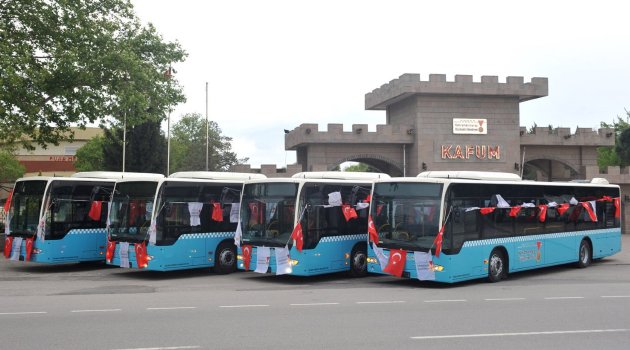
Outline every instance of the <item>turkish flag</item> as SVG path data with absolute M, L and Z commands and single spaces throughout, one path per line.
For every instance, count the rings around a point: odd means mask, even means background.
M 290 238 L 294 240 L 295 244 L 296 247 L 299 252 L 302 252 L 303 244 L 304 244 L 303 233 L 300 221 L 295 227 L 290 237 Z
M 621 205 L 620 201 L 620 197 L 617 197 L 613 199 L 615 207 L 615 218 L 620 218 L 620 209 Z
M 391 249 L 389 258 L 388 263 L 383 272 L 391 274 L 398 277 L 401 277 L 405 266 L 406 258 L 406 250 L 400 249 Z
M 253 203 L 249 203 L 250 215 L 250 223 L 255 224 L 259 223 L 260 220 L 259 203 L 255 202 L 251 202 Z
M 13 236 L 6 236 L 5 241 L 4 252 L 4 256 L 7 258 L 9 258 L 11 254 L 13 242 Z
M 90 218 L 95 221 L 100 221 L 101 215 L 102 205 L 102 201 L 92 201 L 90 209 L 88 214 L 89 218 Z
M 363 202 L 367 203 L 371 202 L 371 196 L 369 193 L 367 196 L 363 201 Z
M 26 243 L 25 246 L 26 254 L 25 261 L 30 261 L 31 256 L 33 248 L 34 238 L 35 237 L 29 237 L 25 239 Z
M 509 215 L 511 217 L 516 217 L 520 211 L 522 207 L 520 206 L 514 206 L 513 208 L 512 206 Z
M 212 213 L 212 218 L 214 221 L 221 222 L 223 221 L 223 211 L 220 203 L 212 203 L 213 208 Z
M 6 215 L 9 212 L 12 199 L 13 191 L 11 191 L 8 196 L 4 206 L 4 211 Z
M 480 211 L 482 215 L 486 215 L 493 212 L 496 208 L 494 207 L 490 207 L 486 208 L 480 208 Z
M 344 204 L 341 206 L 343 214 L 346 220 L 346 221 L 350 221 L 350 220 L 358 217 L 358 216 L 355 209 L 351 206 L 348 204 Z
M 547 205 L 538 205 L 539 213 L 539 221 L 541 222 L 545 222 L 546 218 L 546 215 L 548 207 Z
M 581 204 L 586 210 L 592 222 L 597 222 L 597 216 L 596 216 L 590 203 L 588 202 L 580 202 Z
M 369 215 L 368 220 L 368 227 L 369 241 L 376 243 L 374 244 L 378 244 L 379 240 L 379 238 L 378 233 L 376 229 L 371 215 Z
M 442 227 L 436 236 L 436 237 L 434 240 L 433 244 L 435 247 L 435 256 L 438 257 L 439 257 L 441 251 L 443 239 L 443 235 L 445 227 L 445 225 L 442 226 Z
M 569 208 L 570 204 L 568 203 L 562 203 L 564 204 L 560 204 L 556 209 L 560 215 L 563 215 Z
M 135 248 L 137 267 L 140 268 L 146 268 L 148 265 L 148 261 L 147 248 L 145 242 L 141 242 L 143 243 L 137 243 L 135 244 Z
M 251 255 L 253 247 L 252 245 L 242 245 L 242 248 L 243 258 L 245 270 L 249 270 L 250 269 Z
M 114 241 L 110 241 L 109 238 L 107 242 L 106 255 L 106 260 L 107 262 L 111 262 L 113 258 L 115 250 L 116 244 L 116 242 Z

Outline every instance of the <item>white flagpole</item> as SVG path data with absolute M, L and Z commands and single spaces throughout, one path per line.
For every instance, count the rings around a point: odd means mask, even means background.
M 209 134 L 208 113 L 208 82 L 206 82 L 206 133 L 206 171 L 210 170 L 209 169 Z

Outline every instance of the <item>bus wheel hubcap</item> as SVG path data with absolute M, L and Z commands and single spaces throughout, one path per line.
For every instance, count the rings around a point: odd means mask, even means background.
M 503 268 L 501 259 L 497 256 L 493 255 L 490 263 L 491 273 L 496 276 L 497 276 L 501 273 Z
M 233 264 L 234 260 L 234 255 L 231 250 L 227 249 L 229 250 L 225 250 L 220 253 L 220 263 L 223 265 L 229 265 Z
M 365 268 L 367 260 L 365 254 L 361 253 L 356 253 L 353 260 L 353 265 L 356 270 L 362 270 Z

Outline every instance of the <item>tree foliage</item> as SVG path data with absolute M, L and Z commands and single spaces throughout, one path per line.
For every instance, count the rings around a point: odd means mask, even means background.
M 167 149 L 166 139 L 161 131 L 159 123 L 151 121 L 146 122 L 129 128 L 126 135 L 125 167 L 125 171 L 132 172 L 166 173 Z M 115 171 L 121 171 L 123 159 L 123 145 L 124 135 L 123 128 L 119 127 L 105 130 L 103 149 L 103 166 L 104 170 Z
M 5 150 L 0 150 L 0 182 L 11 182 L 23 176 L 25 172 L 25 168 L 19 162 L 14 155 L 9 152 Z
M 75 163 L 75 168 L 79 171 L 99 171 L 105 169 L 104 164 L 104 156 L 103 151 L 105 139 L 101 136 L 96 136 L 90 140 L 76 152 L 77 161 Z
M 182 171 L 198 171 L 206 169 L 206 122 L 204 117 L 198 113 L 190 113 L 183 116 L 180 121 L 173 125 L 171 139 L 171 172 Z M 231 146 L 232 138 L 221 134 L 221 130 L 216 122 L 210 121 L 208 124 L 209 155 L 208 164 L 208 170 L 213 171 L 227 171 L 231 165 L 247 162 L 248 158 L 238 159 L 237 154 L 231 150 Z
M 600 147 L 597 149 L 598 155 L 597 162 L 600 170 L 604 170 L 609 166 L 625 166 L 630 165 L 630 158 L 626 158 L 630 155 L 630 143 L 627 142 L 628 135 L 625 135 L 623 141 L 621 140 L 623 133 L 630 129 L 630 111 L 626 110 L 627 115 L 626 120 L 618 116 L 616 121 L 611 124 L 601 122 L 600 124 L 602 128 L 610 128 L 614 129 L 615 135 L 615 147 Z
M 132 126 L 150 120 L 157 122 L 163 120 L 169 107 L 185 100 L 181 88 L 171 76 L 170 66 L 174 63 L 183 61 L 186 54 L 177 42 L 165 42 L 152 25 L 143 25 L 136 16 L 129 0 L 0 0 L 0 139 L 7 143 L 19 142 L 26 148 L 33 148 L 30 140 L 44 147 L 73 137 L 70 126 L 84 127 L 91 122 L 107 126 L 122 120 L 123 113 L 127 113 L 128 125 Z

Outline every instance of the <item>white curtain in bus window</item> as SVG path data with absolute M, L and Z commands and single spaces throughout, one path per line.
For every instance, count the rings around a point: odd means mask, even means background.
M 239 220 L 240 203 L 233 203 L 231 204 L 230 215 L 230 221 L 231 223 L 235 223 L 239 221 L 238 218 Z
M 270 253 L 270 248 L 268 247 L 257 247 L 257 264 L 256 268 L 254 272 L 261 273 L 266 273 L 268 269 L 269 265 Z
M 201 225 L 200 214 L 203 207 L 203 203 L 199 202 L 189 202 L 188 204 L 188 208 L 190 215 L 190 226 L 197 226 Z
M 269 202 L 266 206 L 266 219 L 268 223 L 274 216 L 275 215 L 278 203 Z
M 330 207 L 335 206 L 341 206 L 342 204 L 342 200 L 341 193 L 339 192 L 331 192 L 333 193 L 329 193 L 328 196 L 329 197 L 328 202 Z

